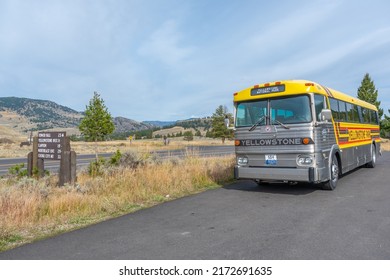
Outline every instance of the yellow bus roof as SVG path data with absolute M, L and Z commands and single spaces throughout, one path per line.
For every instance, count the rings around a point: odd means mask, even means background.
M 278 81 L 255 85 L 251 87 L 245 89 L 234 94 L 234 102 L 276 97 L 308 93 L 316 93 L 361 106 L 377 111 L 377 107 L 369 103 L 343 93 L 336 90 L 331 89 L 314 82 L 305 80 L 282 80 Z M 257 88 L 259 93 L 252 94 L 252 91 L 256 91 Z

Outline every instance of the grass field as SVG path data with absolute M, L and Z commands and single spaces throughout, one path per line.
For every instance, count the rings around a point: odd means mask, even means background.
M 57 176 L 51 176 L 41 179 L 9 177 L 0 180 L 0 251 L 41 238 L 88 225 L 140 209 L 184 196 L 220 186 L 223 183 L 232 180 L 233 172 L 234 156 L 202 159 L 194 155 L 189 155 L 184 159 L 173 159 L 161 162 L 151 159 L 146 155 L 140 155 L 144 162 L 136 167 L 131 165 L 124 165 L 117 167 L 112 166 L 104 168 L 102 176 L 92 177 L 86 172 L 79 173 L 76 186 L 57 187 Z
M 119 150 L 124 153 L 127 152 L 150 152 L 156 150 L 168 150 L 179 149 L 188 146 L 217 145 L 222 145 L 221 139 L 215 139 L 194 137 L 194 141 L 184 141 L 182 137 L 180 138 L 171 138 L 169 145 L 164 146 L 163 140 L 133 140 L 131 144 L 127 141 L 123 140 L 98 142 L 98 153 L 113 153 Z M 26 146 L 20 147 L 20 141 L 27 141 L 24 139 L 22 140 L 18 138 L 14 143 L 0 143 L 0 158 L 11 158 L 26 157 L 29 152 L 32 151 L 32 146 Z M 78 154 L 95 154 L 95 144 L 90 142 L 75 141 L 77 142 L 71 142 L 71 149 L 75 151 Z M 226 140 L 224 145 L 233 145 L 233 141 Z

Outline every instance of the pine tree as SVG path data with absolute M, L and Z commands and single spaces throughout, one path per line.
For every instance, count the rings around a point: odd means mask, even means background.
M 185 131 L 183 134 L 184 137 L 183 140 L 188 141 L 192 141 L 194 139 L 193 132 L 191 131 Z
M 111 115 L 105 105 L 103 100 L 97 92 L 94 92 L 94 96 L 90 101 L 88 106 L 86 106 L 85 117 L 81 121 L 79 128 L 80 132 L 83 134 L 87 141 L 94 141 L 95 143 L 96 160 L 98 161 L 97 141 L 102 141 L 105 137 L 113 132 L 115 128 Z
M 385 113 L 384 118 L 382 121 L 381 124 L 383 131 L 382 137 L 383 135 L 384 137 L 386 133 L 390 133 L 390 108 L 388 111 L 389 115 L 388 117 Z
M 220 105 L 213 114 L 212 117 L 212 136 L 215 138 L 220 138 L 222 139 L 222 143 L 224 143 L 225 139 L 228 138 L 232 137 L 232 131 L 228 129 L 225 125 L 225 118 L 228 117 L 230 121 L 230 123 L 232 123 L 233 118 L 231 113 L 228 113 L 226 106 L 224 106 Z
M 374 105 L 378 108 L 378 111 L 379 119 L 381 119 L 383 114 L 383 109 L 380 108 L 380 106 L 381 102 L 377 100 L 378 96 L 378 91 L 375 87 L 374 83 L 371 79 L 368 73 L 366 73 L 361 83 L 361 85 L 358 89 L 357 97 L 362 100 Z

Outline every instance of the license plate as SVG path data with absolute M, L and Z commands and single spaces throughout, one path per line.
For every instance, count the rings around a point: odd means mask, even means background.
M 276 165 L 277 163 L 277 156 L 275 155 L 265 155 L 265 164 L 268 165 Z

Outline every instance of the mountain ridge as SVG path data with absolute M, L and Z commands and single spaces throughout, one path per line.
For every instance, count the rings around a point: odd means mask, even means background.
M 31 131 L 54 130 L 59 129 L 66 131 L 69 135 L 81 135 L 78 126 L 83 116 L 83 112 L 79 112 L 68 107 L 56 103 L 52 101 L 36 99 L 15 97 L 0 97 L 0 126 L 2 126 L 22 134 L 28 133 Z M 195 118 L 190 118 L 185 120 L 169 121 L 137 121 L 119 116 L 113 118 L 115 129 L 114 134 L 126 134 L 138 132 L 138 131 L 153 130 L 160 128 L 171 128 L 178 125 L 184 129 L 196 129 L 208 130 L 211 126 L 211 117 Z
M 70 129 L 72 134 L 79 134 L 78 126 L 83 116 L 83 112 L 79 112 L 68 107 L 56 103 L 52 101 L 46 100 L 35 99 L 15 97 L 0 97 L 0 125 L 11 128 L 19 132 L 24 133 L 31 131 L 54 129 Z M 130 131 L 135 131 L 154 128 L 152 125 L 122 117 L 113 117 L 113 121 L 115 126 L 115 133 L 118 133 Z

